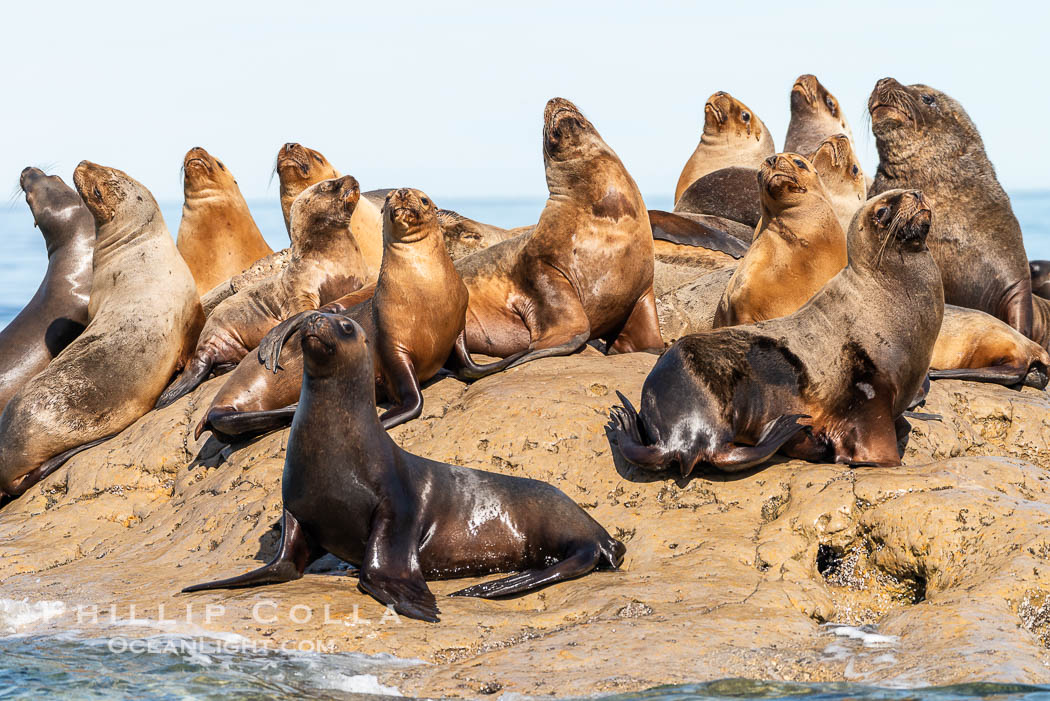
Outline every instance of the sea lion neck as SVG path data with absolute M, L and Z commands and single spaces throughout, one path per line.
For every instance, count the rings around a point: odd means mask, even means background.
M 96 271 L 104 266 L 125 247 L 138 244 L 151 237 L 161 229 L 167 234 L 162 214 L 154 203 L 151 211 L 146 216 L 144 220 L 137 216 L 123 215 L 119 214 L 103 225 L 97 227 L 94 251 L 94 266 Z

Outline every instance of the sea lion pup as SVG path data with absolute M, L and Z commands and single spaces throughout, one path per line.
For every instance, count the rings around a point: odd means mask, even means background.
M 899 465 L 898 438 L 908 427 L 902 415 L 923 387 L 944 309 L 939 271 L 925 244 L 932 213 L 919 191 L 892 190 L 868 201 L 853 219 L 849 236 L 849 264 L 795 314 L 747 326 L 718 329 L 681 338 L 659 359 L 643 385 L 640 416 L 622 395 L 623 406 L 612 409 L 610 429 L 625 458 L 646 470 L 666 470 L 676 463 L 683 477 L 689 475 L 699 461 L 729 473 L 758 465 L 778 451 L 809 461 L 884 466 Z
M 222 162 L 198 146 L 189 150 L 185 156 L 183 165 L 184 181 L 184 204 L 177 239 L 177 247 L 194 276 L 199 294 L 203 296 L 217 285 L 240 273 L 257 261 L 273 253 L 258 229 L 234 177 Z
M 92 259 L 95 240 L 94 220 L 79 195 L 56 175 L 47 175 L 39 169 L 30 167 L 21 172 L 20 183 L 35 222 L 44 238 L 48 257 L 48 266 L 43 280 L 31 300 L 0 332 L 0 413 L 11 398 L 24 384 L 41 371 L 82 331 L 89 321 L 88 306 L 92 277 Z
M 815 151 L 808 156 L 823 183 L 826 197 L 831 205 L 844 231 L 848 229 L 853 216 L 866 199 L 867 183 L 856 156 L 850 138 L 844 134 L 837 134 L 824 139 Z
M 946 94 L 924 85 L 905 86 L 888 77 L 877 82 L 868 105 L 880 160 L 870 195 L 901 187 L 919 187 L 937 214 L 928 245 L 940 268 L 946 303 L 982 310 L 1001 319 L 1025 335 L 1032 337 L 1032 305 L 1031 278 L 1020 229 L 1009 199 L 996 178 L 977 129 L 960 104 Z
M 820 82 L 816 77 L 810 74 L 805 74 L 798 77 L 792 87 L 790 94 L 790 109 L 791 115 L 783 150 L 806 154 L 815 152 L 825 139 L 836 134 L 844 134 L 852 143 L 853 137 L 852 132 L 838 101 Z
M 271 584 L 299 579 L 308 564 L 328 552 L 360 568 L 359 588 L 404 616 L 437 623 L 439 610 L 425 580 L 482 575 L 520 570 L 519 574 L 458 590 L 452 595 L 493 598 L 522 593 L 602 569 L 615 569 L 622 563 L 625 547 L 560 490 L 546 483 L 440 463 L 405 452 L 388 435 L 376 417 L 371 342 L 358 324 L 345 317 L 315 313 L 304 324 L 301 344 L 305 362 L 302 397 L 288 440 L 282 484 L 283 514 L 281 546 L 266 566 L 238 577 L 187 587 L 184 592 Z
M 1042 260 L 1029 261 L 1033 293 L 1034 294 L 1044 298 L 1050 298 L 1050 261 Z
M 504 359 L 484 366 L 470 365 L 463 369 L 463 377 L 476 378 L 539 358 L 571 354 L 593 339 L 604 340 L 610 353 L 663 349 L 653 290 L 653 239 L 648 214 L 637 185 L 615 153 L 571 101 L 555 97 L 546 104 L 544 116 L 543 149 L 549 197 L 535 229 L 460 260 L 456 265 L 469 291 L 467 322 L 459 357 L 480 353 Z
M 756 167 L 766 158 L 775 153 L 775 145 L 770 133 L 762 121 L 748 107 L 725 92 L 716 92 L 709 99 L 704 107 L 705 119 L 701 140 L 685 165 L 676 186 L 674 199 L 676 204 L 689 186 L 708 173 L 733 166 Z
M 930 379 L 954 379 L 996 383 L 1011 387 L 1029 386 L 1044 390 L 1047 384 L 1050 355 L 1045 348 L 994 317 L 980 311 L 946 304 L 944 316 L 931 361 Z
M 121 431 L 149 411 L 171 377 L 188 357 L 203 319 L 194 280 L 165 225 L 155 199 L 146 188 L 121 171 L 82 160 L 74 172 L 75 187 L 94 218 L 96 230 L 88 324 L 84 331 L 12 398 L 0 416 L 0 493 L 17 497 L 64 462 L 68 457 Z
M 318 307 L 362 286 L 368 275 L 357 243 L 350 229 L 350 221 L 360 196 L 358 181 L 350 175 L 313 184 L 296 199 L 292 211 L 293 250 L 289 265 L 277 275 L 263 280 L 222 301 L 208 318 L 187 367 L 157 401 L 157 408 L 163 408 L 196 388 L 214 371 L 219 374 L 229 370 L 254 348 L 268 331 L 289 316 Z
M 758 173 L 761 195 L 762 217 L 751 245 L 737 267 L 721 299 L 714 319 L 715 327 L 747 324 L 787 315 L 797 310 L 827 282 L 847 265 L 846 236 L 829 202 L 821 179 L 810 162 L 798 154 L 784 153 L 768 158 Z

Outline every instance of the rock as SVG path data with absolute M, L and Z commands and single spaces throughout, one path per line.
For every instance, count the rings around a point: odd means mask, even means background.
M 664 341 L 669 344 L 686 335 L 711 329 L 718 304 L 735 269 L 734 264 L 697 277 L 663 294 L 658 293 L 657 309 Z
M 508 600 L 490 601 L 446 597 L 471 581 L 431 582 L 443 615 L 439 625 L 392 618 L 374 600 L 358 591 L 353 573 L 332 565 L 290 584 L 245 590 L 178 595 L 183 585 L 245 571 L 268 559 L 276 547 L 285 430 L 236 448 L 220 467 L 207 468 L 195 460 L 208 439 L 192 440 L 192 429 L 223 380 L 213 380 L 170 407 L 152 412 L 111 441 L 84 453 L 0 512 L 0 579 L 4 598 L 97 606 L 157 622 L 162 604 L 174 631 L 218 630 L 269 642 L 330 640 L 334 649 L 423 659 L 435 664 L 393 669 L 379 679 L 406 694 L 468 696 L 497 692 L 573 696 L 734 677 L 804 681 L 848 680 L 873 683 L 946 684 L 973 680 L 975 668 L 986 681 L 1046 682 L 1050 633 L 1050 403 L 1044 392 L 949 381 L 934 383 L 924 411 L 943 415 L 943 421 L 915 421 L 902 468 L 857 469 L 782 459 L 734 476 L 707 471 L 685 481 L 636 471 L 611 448 L 604 427 L 617 389 L 636 402 L 655 357 L 644 353 L 603 357 L 591 349 L 573 357 L 539 360 L 469 385 L 445 377 L 426 386 L 424 415 L 391 433 L 409 451 L 466 466 L 550 481 L 574 499 L 628 547 L 624 566 Z M 93 636 L 130 635 L 134 629 L 100 620 L 87 627 L 71 613 L 49 623 Z M 203 618 L 206 604 L 225 607 L 209 621 Z M 354 614 L 371 624 L 343 625 Z

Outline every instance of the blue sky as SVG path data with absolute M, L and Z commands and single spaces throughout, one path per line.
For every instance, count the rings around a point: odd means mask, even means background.
M 852 2 L 642 3 L 370 3 L 222 2 L 170 2 L 160 10 L 146 3 L 20 3 L 5 7 L 0 46 L 4 58 L 5 138 L 0 154 L 0 176 L 14 186 L 24 165 L 42 165 L 66 177 L 84 157 L 128 171 L 164 200 L 181 199 L 179 168 L 186 149 L 201 144 L 232 167 L 247 198 L 277 197 L 270 176 L 276 151 L 285 140 L 321 149 L 338 168 L 357 177 L 365 189 L 407 185 L 423 188 L 435 197 L 545 196 L 540 143 L 541 115 L 546 100 L 556 94 L 576 101 L 622 158 L 646 194 L 671 195 L 682 165 L 698 141 L 704 101 L 712 91 L 728 90 L 762 116 L 779 144 L 787 127 L 789 87 L 799 73 L 814 72 L 846 108 L 866 167 L 873 172 L 876 156 L 866 117 L 865 100 L 878 77 L 933 84 L 961 101 L 979 127 L 1002 182 L 1009 189 L 1050 188 L 1046 165 L 1050 158 L 1047 30 L 1050 16 L 1047 3 Z

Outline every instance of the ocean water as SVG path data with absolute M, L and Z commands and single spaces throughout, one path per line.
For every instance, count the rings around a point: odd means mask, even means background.
M 0 329 L 20 311 L 33 295 L 44 275 L 47 261 L 42 238 L 35 229 L 30 211 L 19 193 L 0 206 Z M 448 198 L 437 200 L 441 207 L 455 210 L 468 217 L 487 223 L 508 228 L 536 223 L 544 205 L 544 197 L 513 199 L 484 199 Z M 1026 191 L 1011 194 L 1013 207 L 1024 233 L 1026 249 L 1030 259 L 1050 259 L 1050 191 Z M 269 199 L 249 202 L 254 217 L 267 242 L 275 250 L 287 247 L 288 241 L 281 212 L 276 196 Z M 163 202 L 160 207 L 173 238 L 177 233 L 181 212 L 181 202 Z M 670 209 L 672 205 L 670 196 L 648 196 L 645 201 L 651 209 Z

